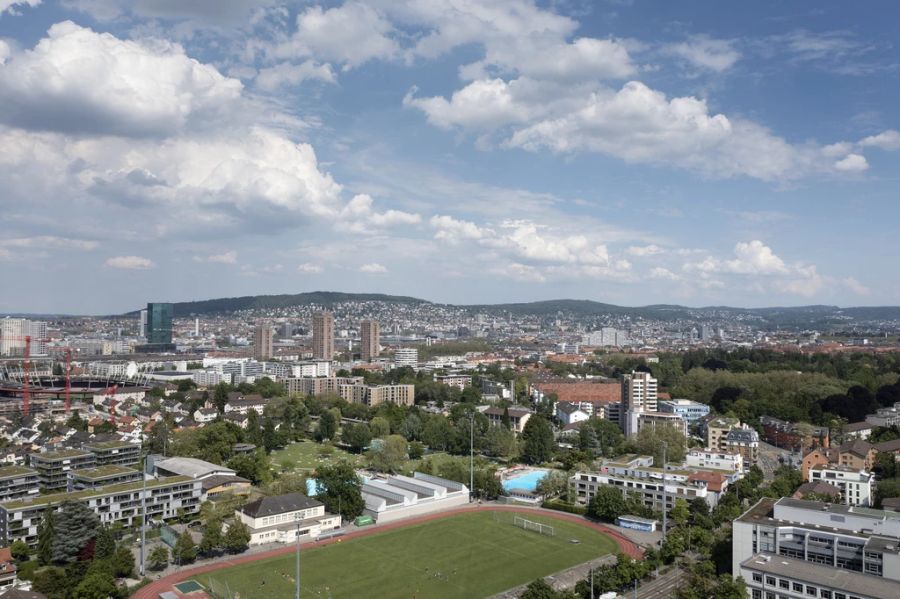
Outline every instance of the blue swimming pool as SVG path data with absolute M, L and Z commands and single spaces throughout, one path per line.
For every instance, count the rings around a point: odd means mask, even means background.
M 532 492 L 534 492 L 539 481 L 545 477 L 548 472 L 544 470 L 532 470 L 505 480 L 502 483 L 504 491 L 522 490 Z

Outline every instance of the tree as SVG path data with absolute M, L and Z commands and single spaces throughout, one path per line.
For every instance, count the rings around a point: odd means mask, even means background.
M 419 441 L 414 441 L 409 444 L 409 458 L 413 460 L 417 460 L 423 457 L 425 450 L 424 444 Z
M 245 551 L 250 541 L 251 537 L 249 529 L 242 521 L 235 519 L 229 526 L 223 538 L 223 544 L 226 550 L 231 553 L 239 553 Z
M 29 558 L 29 548 L 27 544 L 19 538 L 10 545 L 10 551 L 12 558 L 18 562 L 21 561 L 27 561 Z
M 94 553 L 94 559 L 107 559 L 113 556 L 115 552 L 115 540 L 113 535 L 107 526 L 101 526 L 98 530 L 95 540 Z
M 545 498 L 559 496 L 565 494 L 568 489 L 568 477 L 563 473 L 556 470 L 552 470 L 545 475 L 538 483 L 536 487 L 536 491 Z
M 592 517 L 609 522 L 613 522 L 621 515 L 626 514 L 626 502 L 618 488 L 610 486 L 600 486 L 593 498 L 589 502 L 587 510 L 587 514 Z
M 556 599 L 558 595 L 554 589 L 542 578 L 540 578 L 528 584 L 525 591 L 520 595 L 520 599 Z
M 135 560 L 134 555 L 128 547 L 120 547 L 116 549 L 112 559 L 112 563 L 114 574 L 117 578 L 133 577 L 135 572 Z
M 50 564 L 53 559 L 53 545 L 55 541 L 55 514 L 50 506 L 45 511 L 42 519 L 38 527 L 37 560 L 39 564 L 45 566 Z
M 318 441 L 330 441 L 335 436 L 337 429 L 337 422 L 332 412 L 326 410 L 319 416 L 319 424 L 317 434 Z
M 240 454 L 233 457 L 227 462 L 227 466 L 235 470 L 238 476 L 248 479 L 255 485 L 259 485 L 268 482 L 271 478 L 270 461 L 268 456 L 263 449 L 257 449 L 254 453 L 248 454 Z
M 32 589 L 37 592 L 41 593 L 49 599 L 65 599 L 67 593 L 70 587 L 70 582 L 64 570 L 58 567 L 45 567 L 36 571 L 32 583 Z
M 654 466 L 659 468 L 663 467 L 663 444 L 666 443 L 666 461 L 671 462 L 683 462 L 686 452 L 686 439 L 683 433 L 676 426 L 662 425 L 654 427 L 646 427 L 640 430 L 633 440 L 638 452 L 644 455 L 654 456 Z
M 483 437 L 482 446 L 486 454 L 496 457 L 507 458 L 516 454 L 517 450 L 517 443 L 514 433 L 508 428 L 501 426 L 490 426 Z
M 189 564 L 196 560 L 197 552 L 196 545 L 188 531 L 184 531 L 178 538 L 172 553 L 173 560 L 180 565 Z
M 673 521 L 679 526 L 683 526 L 687 521 L 690 515 L 688 504 L 683 498 L 676 498 L 673 508 L 670 510 L 669 515 Z
M 211 555 L 217 551 L 223 544 L 222 523 L 217 517 L 210 517 L 205 523 L 201 540 L 198 547 L 199 552 L 204 555 Z
M 148 555 L 149 568 L 155 571 L 162 570 L 167 566 L 169 558 L 169 549 L 164 545 L 160 544 L 153 548 Z
M 372 439 L 372 434 L 369 425 L 365 423 L 355 424 L 351 423 L 344 426 L 341 433 L 342 440 L 355 452 L 360 452 L 368 447 Z
M 521 434 L 522 440 L 522 457 L 525 462 L 531 464 L 537 464 L 549 461 L 552 457 L 554 446 L 554 439 L 552 430 L 548 421 L 542 417 L 533 414 L 528 420 Z
M 267 418 L 264 423 L 262 436 L 263 442 L 263 447 L 265 450 L 266 454 L 270 454 L 274 450 L 281 446 L 282 444 L 275 428 L 275 423 L 271 418 Z
M 408 459 L 408 445 L 406 439 L 399 435 L 390 435 L 377 446 L 373 446 L 369 451 L 367 455 L 371 466 L 375 469 L 384 472 L 393 473 L 397 472 Z
M 119 590 L 116 586 L 112 573 L 111 575 L 108 571 L 97 570 L 87 573 L 84 578 L 74 589 L 71 595 L 71 599 L 107 599 L 118 595 Z
M 262 430 L 260 426 L 259 415 L 255 409 L 249 409 L 247 413 L 247 425 L 245 429 L 248 441 L 258 446 L 262 446 L 263 440 Z
M 81 552 L 96 535 L 100 525 L 99 517 L 89 508 L 85 504 L 67 501 L 62 504 L 60 512 L 55 516 L 55 533 L 52 552 L 52 558 L 54 562 L 63 564 L 75 561 Z
M 386 417 L 377 416 L 370 421 L 369 426 L 373 438 L 383 438 L 390 434 L 390 424 Z
M 319 491 L 315 498 L 324 504 L 327 511 L 333 513 L 340 513 L 346 520 L 351 520 L 362 514 L 365 504 L 361 494 L 362 483 L 354 469 L 349 463 L 344 461 L 331 466 L 322 466 L 317 469 L 315 475 Z

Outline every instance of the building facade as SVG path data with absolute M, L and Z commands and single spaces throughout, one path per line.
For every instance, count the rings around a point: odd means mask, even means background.
M 332 360 L 334 355 L 334 318 L 332 313 L 325 311 L 313 315 L 312 324 L 313 339 L 312 340 L 314 358 L 325 360 Z
M 69 472 L 84 468 L 92 468 L 96 466 L 96 457 L 94 453 L 84 450 L 69 449 L 57 451 L 29 454 L 30 467 L 36 471 L 41 488 L 46 491 L 61 490 L 66 490 L 69 482 Z
M 39 494 L 40 484 L 37 471 L 33 469 L 20 466 L 8 466 L 0 468 L 0 502 L 26 497 L 33 497 Z
M 874 502 L 873 492 L 875 477 L 872 473 L 843 466 L 827 464 L 818 464 L 810 467 L 808 482 L 824 482 L 832 485 L 840 490 L 840 501 L 845 505 L 861 506 L 866 507 Z
M 267 360 L 272 358 L 274 354 L 273 343 L 273 330 L 271 324 L 259 324 L 254 329 L 254 343 L 253 350 L 254 358 L 259 361 Z
M 700 403 L 685 399 L 674 399 L 670 400 L 660 400 L 658 403 L 660 412 L 677 414 L 690 423 L 696 422 L 709 414 L 711 408 L 706 404 Z
M 144 332 L 144 336 L 148 344 L 153 345 L 161 344 L 164 345 L 171 345 L 173 337 L 173 319 L 174 311 L 173 304 L 169 303 L 148 303 L 147 308 L 146 327 Z
M 235 518 L 244 523 L 248 527 L 251 537 L 250 546 L 272 543 L 290 543 L 296 541 L 298 534 L 302 537 L 316 538 L 326 531 L 340 528 L 341 516 L 325 513 L 325 505 L 298 492 L 277 496 L 264 496 L 235 510 Z
M 416 369 L 418 366 L 418 350 L 415 348 L 397 348 L 394 353 L 394 366 L 398 368 L 407 366 Z
M 372 320 L 363 320 L 360 326 L 361 348 L 360 347 L 361 359 L 366 362 L 369 362 L 380 354 L 380 326 L 379 322 Z

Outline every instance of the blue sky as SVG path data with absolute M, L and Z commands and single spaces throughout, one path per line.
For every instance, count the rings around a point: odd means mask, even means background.
M 0 311 L 106 313 L 135 308 L 145 301 L 323 290 L 386 292 L 460 304 L 574 297 L 630 305 L 661 303 L 756 306 L 810 304 L 871 305 L 900 303 L 896 233 L 900 135 L 896 3 L 709 2 L 385 0 L 316 3 L 240 0 L 226 3 L 196 0 L 0 0 L 0 295 Z

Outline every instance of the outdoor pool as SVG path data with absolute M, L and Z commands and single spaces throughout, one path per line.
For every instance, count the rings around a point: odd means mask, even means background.
M 545 477 L 548 472 L 544 470 L 531 470 L 521 474 L 508 478 L 501 483 L 504 491 L 508 492 L 516 490 L 534 492 L 539 481 Z

